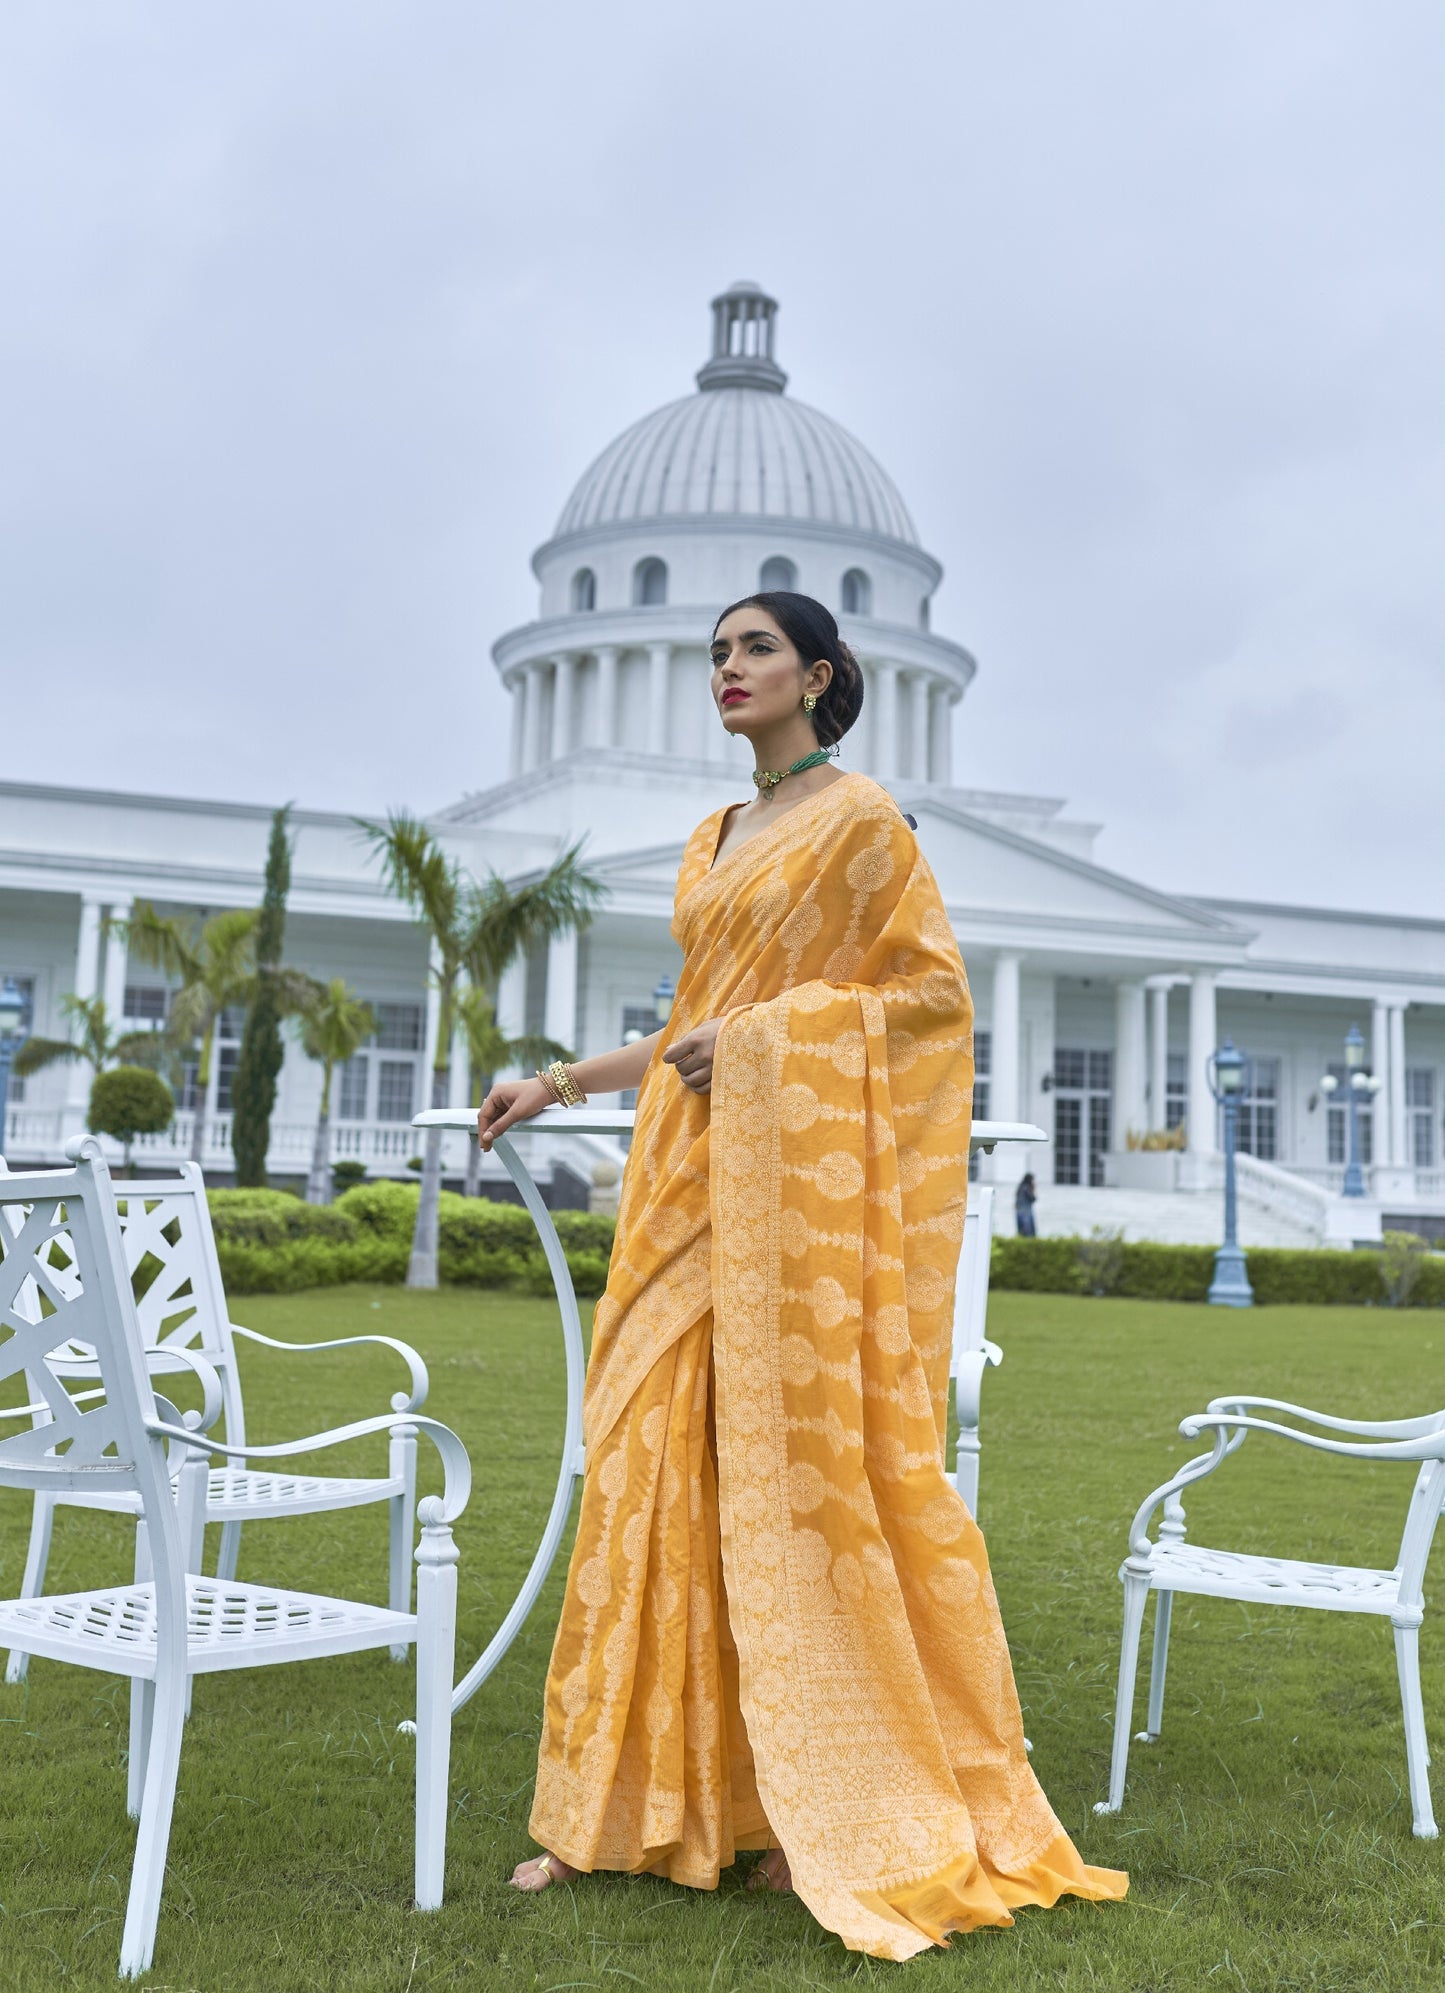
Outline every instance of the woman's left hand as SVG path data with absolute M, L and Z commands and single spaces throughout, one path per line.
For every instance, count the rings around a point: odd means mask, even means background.
M 710 1091 L 715 1046 L 722 1020 L 716 1019 L 699 1025 L 675 1041 L 662 1054 L 663 1062 L 675 1066 L 683 1083 L 696 1093 L 704 1094 Z

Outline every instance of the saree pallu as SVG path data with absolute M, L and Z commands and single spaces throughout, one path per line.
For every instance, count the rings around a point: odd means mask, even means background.
M 713 866 L 723 811 L 700 824 L 684 851 L 673 931 L 686 957 L 664 1043 L 721 1016 L 710 1096 L 695 1096 L 657 1055 L 642 1085 L 607 1289 L 597 1308 L 583 1415 L 588 1461 L 577 1536 L 547 1687 L 532 1834 L 574 1867 L 652 1872 L 711 1888 L 738 1848 L 782 1844 L 801 1900 L 851 1948 L 901 1960 L 959 1929 L 1009 1922 L 1017 1905 L 1124 1895 L 1126 1877 L 1082 1863 L 1029 1769 L 1009 1657 L 981 1536 L 943 1469 L 954 1282 L 964 1219 L 972 1087 L 972 1013 L 963 966 L 931 872 L 891 796 L 852 774 L 800 804 Z

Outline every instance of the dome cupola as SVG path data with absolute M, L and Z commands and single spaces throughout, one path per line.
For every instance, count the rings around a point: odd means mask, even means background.
M 697 387 L 704 392 L 727 388 L 749 388 L 781 395 L 788 378 L 774 358 L 774 331 L 778 305 L 760 286 L 742 279 L 712 301 L 713 321 L 713 354 L 696 375 Z

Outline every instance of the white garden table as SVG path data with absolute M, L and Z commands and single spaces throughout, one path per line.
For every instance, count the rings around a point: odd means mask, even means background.
M 453 1689 L 454 1712 L 475 1694 L 514 1642 L 550 1572 L 567 1525 L 576 1485 L 585 1470 L 582 1415 L 585 1356 L 578 1304 L 560 1239 L 537 1185 L 509 1134 L 495 1138 L 491 1152 L 503 1165 L 537 1227 L 561 1314 L 568 1394 L 557 1484 L 545 1529 L 526 1578 L 503 1621 L 482 1654 Z M 978 1385 L 984 1366 L 1001 1361 L 1001 1352 L 984 1337 L 992 1221 L 993 1188 L 984 1186 L 972 1196 L 959 1275 L 952 1364 L 961 1426 L 957 1482 L 971 1509 L 976 1506 Z M 519 1126 L 517 1133 L 624 1136 L 632 1131 L 634 1111 L 588 1108 L 549 1107 Z M 1039 1145 L 1049 1140 L 1043 1129 L 1028 1123 L 977 1121 L 971 1130 L 970 1149 L 991 1153 L 998 1144 Z M 427 1109 L 412 1119 L 416 1128 L 474 1132 L 475 1108 Z

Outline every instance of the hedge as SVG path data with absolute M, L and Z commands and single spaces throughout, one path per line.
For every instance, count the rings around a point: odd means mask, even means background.
M 1099 1291 L 1122 1297 L 1204 1302 L 1213 1274 L 1215 1248 L 1206 1246 L 1104 1241 L 1074 1237 L 1004 1238 L 993 1240 L 990 1285 L 996 1289 L 1078 1294 Z M 1245 1252 L 1249 1278 L 1258 1304 L 1387 1305 L 1382 1254 L 1371 1251 L 1259 1248 Z M 1423 1256 L 1409 1306 L 1445 1306 L 1445 1255 Z
M 229 1293 L 282 1292 L 344 1282 L 399 1282 L 405 1278 L 419 1194 L 417 1185 L 381 1179 L 355 1187 L 329 1206 L 310 1205 L 283 1191 L 212 1191 L 209 1199 L 223 1278 Z M 551 1294 L 552 1283 L 533 1221 L 522 1206 L 441 1193 L 438 1259 L 443 1282 Z M 577 1294 L 588 1297 L 600 1294 L 605 1285 L 615 1226 L 610 1216 L 559 1210 L 553 1216 Z

